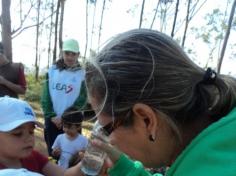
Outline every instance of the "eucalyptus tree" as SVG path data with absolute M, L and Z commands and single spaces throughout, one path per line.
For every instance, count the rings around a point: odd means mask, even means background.
M 89 1 L 91 5 L 92 3 L 94 6 L 93 5 L 93 10 L 92 25 L 91 29 L 90 44 L 90 52 L 93 44 L 93 38 L 95 31 L 94 26 L 95 28 L 95 20 L 97 5 L 97 0 L 91 0 Z
M 102 10 L 101 15 L 99 28 L 98 41 L 98 47 L 100 45 L 100 41 L 102 28 L 103 24 L 103 18 L 106 4 L 106 0 L 103 0 Z
M 51 44 L 53 33 L 53 27 L 55 26 L 53 20 L 54 9 L 55 7 L 54 0 L 51 0 L 51 2 L 49 2 L 48 6 L 50 6 L 50 10 L 51 14 L 52 14 L 50 18 L 50 22 L 49 25 L 45 26 L 48 28 L 49 28 L 48 43 L 48 47 L 47 51 L 48 55 L 47 68 L 49 68 L 51 59 Z
M 2 34 L 2 42 L 4 46 L 4 50 L 5 54 L 10 61 L 12 60 L 12 48 L 11 31 L 11 17 L 10 10 L 11 0 L 2 0 L 2 11 L 1 18 Z
M 177 18 L 179 9 L 179 0 L 176 0 L 176 2 L 175 13 L 172 27 L 171 34 L 172 39 L 174 36 L 175 29 L 176 23 Z
M 221 67 L 223 60 L 227 44 L 230 33 L 231 27 L 233 22 L 233 18 L 235 13 L 236 4 L 236 0 L 234 0 L 232 4 L 232 6 L 228 22 L 226 32 L 224 39 L 223 45 L 221 51 L 220 57 L 218 61 L 217 70 L 218 73 L 220 73 Z
M 35 78 L 38 82 L 39 67 L 39 63 L 38 65 L 39 59 L 39 45 L 38 47 L 39 43 L 39 31 L 40 23 L 39 25 L 40 20 L 40 16 L 41 2 L 42 1 L 38 0 L 37 9 L 37 17 L 36 21 L 37 19 L 36 34 L 36 40 L 35 55 Z
M 139 26 L 139 28 L 141 28 L 143 19 L 143 13 L 145 5 L 145 0 L 143 0 L 142 3 L 140 15 Z
M 219 73 L 223 59 L 222 55 L 223 56 L 224 56 L 222 52 L 225 52 L 227 41 L 225 37 L 229 36 L 230 29 L 236 31 L 236 17 L 233 18 L 233 14 L 234 14 L 233 10 L 235 10 L 234 3 L 230 6 L 231 2 L 232 1 L 228 0 L 224 5 L 225 5 L 225 7 L 221 7 L 221 11 L 220 9 L 214 9 L 205 15 L 204 19 L 205 21 L 204 25 L 200 27 L 195 27 L 191 28 L 193 34 L 194 32 L 196 39 L 200 39 L 205 43 L 208 48 L 207 58 L 204 65 L 205 68 L 210 66 L 217 70 Z M 235 54 L 235 49 L 231 48 L 231 49 L 234 53 L 231 53 L 231 55 Z M 231 14 L 229 16 L 229 8 L 231 7 Z M 224 45 L 222 46 L 222 41 L 225 41 Z M 230 57 L 230 51 L 229 53 L 229 57 Z M 223 12 L 222 9 L 223 9 L 225 10 Z M 235 43 L 234 45 L 231 46 L 235 46 Z M 228 17 L 228 22 L 227 20 Z
M 193 18 L 203 6 L 207 1 L 208 0 L 203 0 L 201 3 L 201 0 L 194 1 L 190 0 L 188 0 L 187 3 L 187 9 L 185 19 L 185 25 L 182 39 L 181 46 L 184 47 L 186 39 L 187 33 L 188 28 L 189 24 Z
M 54 32 L 54 41 L 53 56 L 53 62 L 55 62 L 57 57 L 57 50 L 58 34 L 58 28 L 59 20 L 60 6 L 61 0 L 57 0 L 56 13 L 55 21 Z
M 85 50 L 84 52 L 83 63 L 86 56 L 88 44 L 88 12 L 89 0 L 86 0 L 86 32 L 85 39 L 86 37 L 85 42 Z
M 24 32 L 31 28 L 38 28 L 38 35 L 42 29 L 39 28 L 53 15 L 54 12 L 44 15 L 40 12 L 44 12 L 48 11 L 47 4 L 49 0 L 40 1 L 28 0 L 13 0 L 15 1 L 7 0 L 2 0 L 1 3 L 2 10 L 1 19 L 1 24 L 2 32 L 1 30 L 2 37 L 2 41 L 5 48 L 5 52 L 9 60 L 12 60 L 12 40 L 19 36 L 20 35 Z M 39 2 L 44 5 L 41 11 L 38 5 Z M 13 14 L 10 13 L 10 9 L 12 9 Z M 11 15 L 13 15 L 13 19 L 11 19 Z M 36 45 L 37 45 L 37 41 L 36 40 Z M 38 63 L 34 66 L 38 65 Z M 37 14 L 39 15 L 34 15 Z M 37 20 L 40 19 L 39 21 Z

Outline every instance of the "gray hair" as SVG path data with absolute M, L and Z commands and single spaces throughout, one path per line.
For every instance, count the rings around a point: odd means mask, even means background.
M 129 113 L 135 103 L 143 103 L 165 114 L 174 122 L 182 124 L 188 121 L 194 121 L 198 116 L 206 115 L 211 117 L 216 120 L 227 114 L 235 105 L 236 89 L 236 83 L 234 79 L 223 75 L 218 75 L 215 81 L 209 84 L 202 81 L 205 74 L 205 70 L 196 65 L 184 52 L 182 48 L 170 37 L 160 32 L 146 29 L 136 29 L 121 34 L 112 39 L 87 66 L 86 71 L 86 82 L 89 95 L 96 98 L 98 102 L 102 107 L 101 111 L 106 113 L 117 119 L 122 118 L 126 121 L 130 120 L 125 114 Z

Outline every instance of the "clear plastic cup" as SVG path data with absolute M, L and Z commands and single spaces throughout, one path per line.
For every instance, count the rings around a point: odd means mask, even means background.
M 90 176 L 94 176 L 98 175 L 101 170 L 102 167 L 106 156 L 106 153 L 98 148 L 95 147 L 89 142 L 85 152 L 84 155 L 84 156 L 81 162 L 81 171 L 86 175 Z M 108 141 L 108 137 L 106 133 L 101 127 L 101 125 L 97 122 L 96 121 L 91 135 L 91 139 L 96 138 L 98 138 L 103 141 L 106 142 Z

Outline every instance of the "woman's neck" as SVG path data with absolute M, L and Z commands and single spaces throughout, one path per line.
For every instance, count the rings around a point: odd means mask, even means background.
M 205 115 L 206 116 L 203 116 L 196 118 L 196 120 L 187 124 L 187 125 L 181 127 L 181 137 L 182 141 L 179 144 L 177 148 L 173 157 L 173 161 L 175 160 L 186 147 L 187 146 L 189 145 L 194 138 L 198 135 L 206 128 L 213 123 L 213 121 L 210 117 Z

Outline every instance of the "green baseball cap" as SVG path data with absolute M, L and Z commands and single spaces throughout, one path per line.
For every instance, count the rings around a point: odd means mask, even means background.
M 77 41 L 78 40 L 72 39 L 67 39 L 69 40 L 65 40 L 63 43 L 63 46 L 62 50 L 65 51 L 70 51 L 75 53 L 79 53 L 79 45 Z

